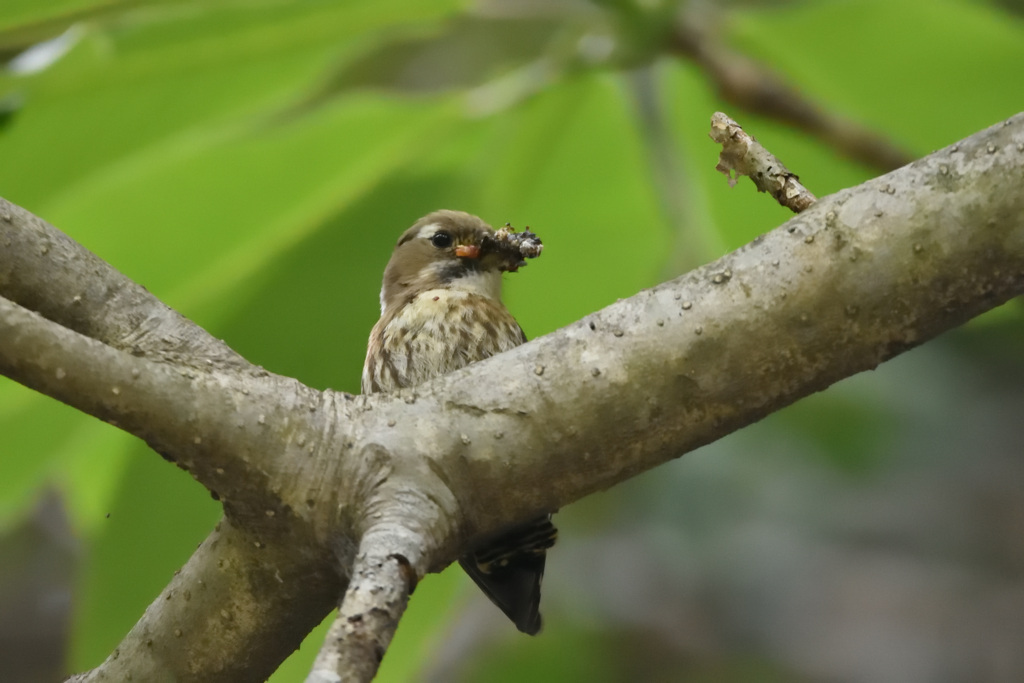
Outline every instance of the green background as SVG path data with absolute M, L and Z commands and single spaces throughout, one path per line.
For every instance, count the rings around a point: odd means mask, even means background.
M 678 2 L 457 2 L 453 0 L 234 1 L 9 0 L 0 5 L 0 58 L 11 60 L 0 78 L 0 195 L 46 219 L 259 365 L 317 387 L 356 392 L 368 331 L 377 317 L 380 276 L 395 238 L 418 217 L 437 208 L 463 208 L 496 225 L 530 226 L 545 240 L 545 256 L 506 281 L 507 303 L 532 338 L 753 240 L 791 215 L 745 181 L 732 188 L 714 169 L 718 151 L 706 136 L 713 111 L 729 112 L 822 196 L 879 174 L 801 131 L 721 101 L 704 70 L 666 49 Z M 829 680 L 956 671 L 974 679 L 1005 665 L 1024 673 L 1024 660 L 1009 646 L 1024 639 L 1024 427 L 1024 314 L 1016 301 L 869 374 L 850 379 L 735 435 L 560 513 L 560 546 L 550 555 L 544 602 L 546 632 L 532 640 L 517 634 L 456 570 L 428 578 L 419 588 L 380 673 L 380 680 Z M 67 637 L 65 671 L 86 669 L 102 661 L 217 520 L 220 508 L 202 488 L 129 436 L 0 377 L 0 606 L 34 591 L 58 604 L 52 646 Z M 857 121 L 919 157 L 1024 109 L 1024 24 L 1013 5 L 962 0 L 860 0 L 845 2 L 707 3 L 720 42 L 774 70 L 825 111 Z M 319 644 L 315 633 L 271 680 L 301 681 Z M 62 55 L 38 71 L 27 67 L 24 49 L 57 36 Z M 12 632 L 0 624 L 0 652 L 31 659 Z

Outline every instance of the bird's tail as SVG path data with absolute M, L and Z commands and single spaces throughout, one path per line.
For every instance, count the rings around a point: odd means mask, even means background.
M 543 576 L 547 549 L 554 545 L 558 532 L 551 522 L 551 515 L 546 515 L 524 526 L 515 529 L 489 542 L 483 547 L 459 559 L 461 566 L 483 591 L 515 624 L 519 630 L 530 635 L 538 633 L 541 627 L 541 619 L 539 609 L 541 580 Z

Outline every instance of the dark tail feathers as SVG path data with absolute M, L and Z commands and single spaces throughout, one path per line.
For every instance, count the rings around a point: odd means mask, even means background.
M 539 610 L 540 588 L 545 566 L 546 550 L 555 544 L 557 531 L 551 522 L 551 515 L 546 515 L 522 527 L 517 528 L 495 539 L 482 548 L 461 558 L 460 565 L 495 605 L 499 607 L 515 624 L 519 630 L 533 636 L 541 630 L 541 618 Z

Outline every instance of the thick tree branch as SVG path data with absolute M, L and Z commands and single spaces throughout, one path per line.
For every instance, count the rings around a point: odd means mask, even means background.
M 316 621 L 334 605 L 356 544 L 380 525 L 400 535 L 413 578 L 444 567 L 469 547 L 500 531 L 674 458 L 851 374 L 859 372 L 1024 292 L 1024 116 L 1020 115 L 905 168 L 818 202 L 785 225 L 703 268 L 608 307 L 569 327 L 496 357 L 397 395 L 358 397 L 320 391 L 240 365 L 138 359 L 110 345 L 88 342 L 21 309 L 42 308 L 62 325 L 72 304 L 25 297 L 26 265 L 10 265 L 10 251 L 0 249 L 0 294 L 19 303 L 0 307 L 0 368 L 32 386 L 134 430 L 221 495 L 236 539 L 229 562 L 214 569 L 218 533 L 198 551 L 169 590 L 194 594 L 215 575 L 248 584 L 231 594 L 231 608 L 192 601 L 189 649 L 165 656 L 153 653 L 187 634 L 165 607 L 171 592 L 153 604 L 113 657 L 90 674 L 94 680 L 118 680 L 123 667 L 183 680 L 263 680 L 271 659 L 295 642 L 290 633 Z M 213 648 L 201 645 L 224 637 L 216 607 L 248 618 L 233 621 L 227 652 L 238 655 L 231 676 L 218 678 Z M 82 399 L 55 380 L 57 368 L 71 368 L 78 354 L 93 354 L 98 372 L 81 383 Z M 107 369 L 118 382 L 130 382 L 135 361 L 143 363 L 131 404 L 101 398 Z M 142 421 L 133 406 L 150 412 Z
M 45 221 L 0 197 L 0 245 L 4 251 L 0 263 L 0 294 L 18 304 L 66 327 L 123 351 L 177 361 L 181 364 L 215 364 L 221 366 L 242 366 L 248 364 L 223 343 L 189 320 L 164 304 L 147 291 Z
M 205 370 L 175 363 L 134 356 L 83 335 L 0 297 L 0 373 L 116 426 L 146 441 L 157 452 L 187 471 L 237 513 L 241 507 L 255 507 L 256 518 L 280 505 L 280 500 L 268 494 L 267 475 L 282 462 L 279 456 L 295 446 L 289 443 L 295 429 L 316 434 L 323 420 L 318 408 L 323 396 L 291 379 L 280 377 L 247 365 L 231 371 L 209 365 Z

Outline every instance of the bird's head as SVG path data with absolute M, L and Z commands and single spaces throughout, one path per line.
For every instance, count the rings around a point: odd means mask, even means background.
M 420 293 L 434 289 L 460 289 L 500 300 L 501 288 L 501 273 L 506 270 L 515 270 L 522 261 L 518 251 L 514 252 L 507 242 L 495 238 L 496 232 L 480 218 L 464 212 L 441 209 L 421 218 L 400 237 L 385 271 L 381 296 L 382 312 L 403 305 Z

